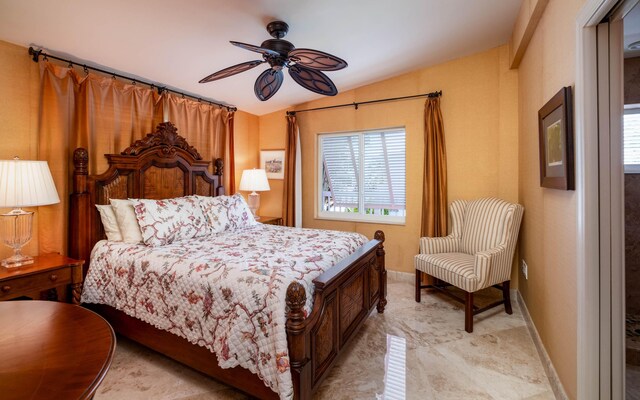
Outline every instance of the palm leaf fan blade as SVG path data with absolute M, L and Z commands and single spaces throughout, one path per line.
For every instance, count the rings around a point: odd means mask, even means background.
M 324 95 L 333 96 L 338 93 L 336 86 L 326 75 L 319 71 L 297 65 L 294 65 L 289 68 L 289 73 L 292 78 L 295 81 L 303 87 L 313 92 Z
M 283 82 L 284 76 L 282 70 L 268 69 L 262 73 L 257 79 L 254 86 L 254 90 L 255 94 L 259 100 L 264 101 L 269 99 L 278 91 L 281 86 Z
M 262 54 L 266 56 L 267 56 L 277 57 L 281 55 L 276 51 L 253 45 L 240 42 L 232 41 L 230 41 L 230 43 L 236 46 L 244 49 Z
M 342 69 L 348 66 L 346 61 L 333 55 L 318 50 L 302 48 L 298 48 L 289 52 L 288 56 L 290 60 L 304 67 L 324 71 L 334 71 Z
M 200 80 L 199 83 L 205 83 L 224 78 L 246 71 L 255 67 L 265 62 L 266 61 L 260 60 L 251 61 L 242 63 L 223 69 L 212 74 Z

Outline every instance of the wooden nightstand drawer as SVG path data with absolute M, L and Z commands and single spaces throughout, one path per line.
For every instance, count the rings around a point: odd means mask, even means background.
M 34 257 L 34 263 L 12 268 L 0 267 L 0 301 L 24 297 L 35 299 L 57 299 L 61 301 L 70 301 L 79 305 L 82 290 L 83 266 L 84 261 L 72 259 L 58 254 L 48 254 Z
M 27 291 L 31 292 L 34 291 L 46 290 L 59 285 L 68 285 L 72 283 L 71 270 L 68 268 L 60 268 L 62 269 L 53 270 L 31 275 L 30 279 L 18 278 L 10 279 L 0 282 L 0 300 L 16 297 Z

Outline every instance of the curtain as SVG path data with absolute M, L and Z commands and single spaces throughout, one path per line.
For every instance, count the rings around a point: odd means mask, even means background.
M 287 133 L 285 147 L 285 167 L 283 197 L 283 206 L 282 213 L 284 226 L 301 227 L 301 220 L 302 216 L 301 209 L 301 159 L 299 145 L 299 129 L 295 115 L 287 115 Z
M 222 107 L 181 97 L 172 93 L 165 92 L 164 106 L 166 110 L 164 114 L 177 128 L 179 134 L 187 139 L 189 143 L 197 149 L 204 160 L 211 161 L 210 171 L 213 172 L 215 158 L 225 159 L 224 168 L 224 181 L 225 193 L 232 195 L 235 191 L 233 148 L 233 113 Z
M 90 158 L 89 173 L 105 171 L 107 163 L 104 154 L 119 152 L 136 140 L 153 131 L 155 124 L 161 121 L 159 95 L 150 89 L 94 74 L 81 74 L 70 68 L 62 67 L 43 61 L 40 65 L 41 71 L 41 96 L 39 126 L 39 158 L 48 161 L 61 201 L 58 205 L 38 208 L 39 228 L 38 236 L 41 253 L 58 252 L 65 254 L 67 250 L 68 212 L 68 195 L 71 189 L 72 154 L 75 148 L 84 147 L 88 149 Z
M 40 63 L 41 75 L 41 90 L 39 128 L 39 159 L 48 161 L 61 201 L 58 205 L 38 208 L 38 233 L 40 253 L 56 252 L 67 254 L 68 200 L 71 187 L 72 155 L 76 147 L 86 147 L 89 152 L 89 174 L 105 172 L 107 164 L 104 154 L 119 153 L 135 141 L 154 131 L 156 126 L 168 117 L 178 128 L 178 133 L 185 137 L 190 144 L 196 147 L 205 160 L 214 160 L 219 157 L 225 159 L 225 188 L 228 193 L 233 193 L 233 151 L 232 147 L 233 113 L 217 107 L 165 93 L 161 96 L 154 90 L 142 85 L 137 85 L 90 72 L 87 74 L 44 61 Z
M 425 147 L 424 180 L 423 184 L 421 236 L 437 237 L 447 235 L 447 173 L 444 129 L 439 96 L 425 100 L 425 127 L 424 131 Z

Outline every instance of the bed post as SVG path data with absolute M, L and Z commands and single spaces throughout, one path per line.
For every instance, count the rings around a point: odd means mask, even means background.
M 69 256 L 73 258 L 84 260 L 85 272 L 89 263 L 88 259 L 91 251 L 91 214 L 91 201 L 90 194 L 87 190 L 88 164 L 88 151 L 84 148 L 76 148 L 73 154 L 74 173 L 73 174 L 73 190 L 70 196 L 69 210 L 70 214 L 69 239 Z
M 387 303 L 386 297 L 387 289 L 387 273 L 385 265 L 385 253 L 384 246 L 385 236 L 383 231 L 379 230 L 374 233 L 374 239 L 379 240 L 380 242 L 377 247 L 376 251 L 377 261 L 379 273 L 379 280 L 380 294 L 379 301 L 377 305 L 377 309 L 378 313 L 383 313 Z
M 214 171 L 214 175 L 218 175 L 218 185 L 215 189 L 215 196 L 220 196 L 225 194 L 224 184 L 222 174 L 223 176 L 224 163 L 222 159 L 221 158 L 217 158 L 214 163 L 215 166 Z
M 286 295 L 286 304 L 289 309 L 287 316 L 286 328 L 288 341 L 290 366 L 292 376 L 294 391 L 294 399 L 299 400 L 304 400 L 311 399 L 311 370 L 309 362 L 310 356 L 310 345 L 306 339 L 306 328 L 304 312 L 304 308 L 306 301 L 306 292 L 303 286 L 295 280 L 288 287 Z

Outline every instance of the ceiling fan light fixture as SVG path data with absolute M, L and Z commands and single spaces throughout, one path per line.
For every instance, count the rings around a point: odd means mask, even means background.
M 636 50 L 640 49 L 640 41 L 636 41 L 631 43 L 626 47 L 630 50 Z
M 289 27 L 284 21 L 272 21 L 267 26 L 267 30 L 274 39 L 268 39 L 259 46 L 233 41 L 229 43 L 244 49 L 262 54 L 263 60 L 258 60 L 241 63 L 218 71 L 200 80 L 201 84 L 224 78 L 249 70 L 265 62 L 269 63 L 270 68 L 261 73 L 254 85 L 254 91 L 257 98 L 262 101 L 266 101 L 274 95 L 282 85 L 284 77 L 283 68 L 289 68 L 289 73 L 293 80 L 303 87 L 313 92 L 324 95 L 333 96 L 338 93 L 336 86 L 322 71 L 334 71 L 342 69 L 348 66 L 347 62 L 340 58 L 318 50 L 304 48 L 296 49 L 292 43 L 282 39 L 287 34 Z

